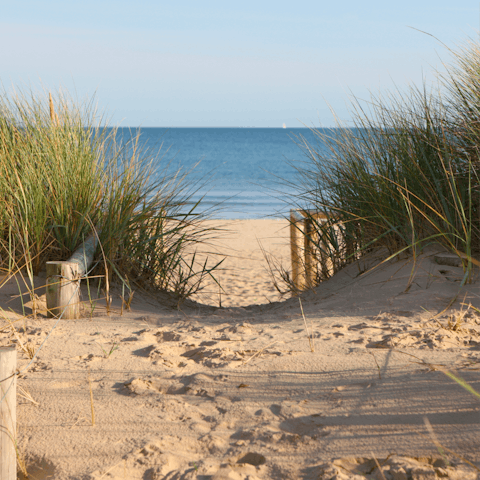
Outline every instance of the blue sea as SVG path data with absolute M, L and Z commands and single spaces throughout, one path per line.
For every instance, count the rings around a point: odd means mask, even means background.
M 213 214 L 213 218 L 234 219 L 251 219 L 285 215 L 292 206 L 288 199 L 288 193 L 293 193 L 292 189 L 282 183 L 294 183 L 298 180 L 295 165 L 299 166 L 306 159 L 302 151 L 296 143 L 300 135 L 315 144 L 314 133 L 306 128 L 141 128 L 141 143 L 147 142 L 148 146 L 153 149 L 161 147 L 158 160 L 172 172 L 179 170 L 192 172 L 188 175 L 194 182 L 204 180 L 208 183 L 193 196 L 192 202 L 203 196 L 202 204 L 204 209 L 220 204 L 220 209 Z M 120 134 L 128 135 L 128 129 L 120 129 Z

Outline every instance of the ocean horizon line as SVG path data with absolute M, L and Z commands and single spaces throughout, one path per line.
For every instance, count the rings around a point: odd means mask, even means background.
M 328 130 L 350 128 L 352 127 L 287 127 L 285 128 L 281 126 L 279 127 L 262 127 L 240 126 L 242 127 L 234 126 L 118 126 L 117 128 L 142 129 L 151 128 L 161 128 L 192 129 L 259 129 L 257 130 L 266 129 L 277 129 L 281 130 L 298 129 L 307 130 L 316 129 L 330 129 Z

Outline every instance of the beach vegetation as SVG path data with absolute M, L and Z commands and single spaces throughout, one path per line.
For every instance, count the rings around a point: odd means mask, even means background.
M 433 88 L 411 86 L 407 92 L 396 91 L 390 94 L 372 95 L 367 103 L 354 98 L 351 106 L 352 123 L 347 125 L 338 121 L 336 129 L 312 129 L 317 142 L 309 142 L 302 136 L 295 138 L 305 155 L 306 161 L 297 166 L 300 180 L 295 199 L 298 207 L 306 209 L 306 217 L 315 226 L 311 241 L 315 244 L 318 265 L 317 284 L 333 275 L 347 264 L 375 249 L 383 249 L 389 259 L 403 253 L 415 256 L 425 247 L 434 244 L 455 254 L 461 259 L 464 270 L 462 285 L 472 280 L 473 265 L 479 265 L 480 243 L 480 127 L 478 121 L 480 114 L 480 47 L 472 42 L 453 54 L 454 62 L 439 79 Z M 309 211 L 320 212 L 324 218 L 311 215 Z
M 110 348 L 104 349 L 102 345 L 101 344 L 97 342 L 97 344 L 103 352 L 104 358 L 109 358 L 112 354 L 113 352 L 119 348 L 119 344 L 116 342 L 112 342 Z
M 134 288 L 158 291 L 171 291 L 179 300 L 188 297 L 200 289 L 205 278 L 212 275 L 216 266 L 205 262 L 199 265 L 195 257 L 196 246 L 209 238 L 213 230 L 202 225 L 209 213 L 199 213 L 199 204 L 190 200 L 197 187 L 189 181 L 188 172 L 171 172 L 162 160 L 161 151 L 143 144 L 140 131 L 132 131 L 129 138 L 122 137 L 97 110 L 92 100 L 81 103 L 60 92 L 54 95 L 29 91 L 0 95 L 0 268 L 9 276 L 21 271 L 33 291 L 33 277 L 44 269 L 46 261 L 67 260 L 89 235 L 96 235 L 100 243 L 89 275 L 103 278 L 107 290 L 111 281 L 118 282 L 123 288 L 124 304 L 129 308 Z

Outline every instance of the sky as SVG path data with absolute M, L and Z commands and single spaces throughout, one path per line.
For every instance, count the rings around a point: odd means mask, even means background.
M 139 127 L 272 127 L 335 126 L 334 114 L 348 125 L 352 95 L 367 100 L 371 91 L 376 94 L 397 88 L 402 91 L 412 84 L 432 83 L 450 57 L 448 49 L 454 49 L 479 36 L 480 1 L 462 0 L 457 8 L 451 0 L 355 1 L 255 0 L 231 1 L 95 0 L 78 2 L 46 0 L 4 0 L 0 9 L 0 80 L 8 95 L 14 89 L 55 92 L 62 89 L 81 101 L 93 97 L 112 125 Z

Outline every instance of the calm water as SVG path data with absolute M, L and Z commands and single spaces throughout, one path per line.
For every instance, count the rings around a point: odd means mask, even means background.
M 209 178 L 208 185 L 195 195 L 194 199 L 198 199 L 201 195 L 206 195 L 202 203 L 207 207 L 221 203 L 223 208 L 213 217 L 232 219 L 257 218 L 285 213 L 290 207 L 284 194 L 289 188 L 279 185 L 279 178 L 291 182 L 295 182 L 296 171 L 288 162 L 299 165 L 305 158 L 300 148 L 294 142 L 295 136 L 302 135 L 309 141 L 314 141 L 314 134 L 307 128 L 286 129 L 262 128 L 143 128 L 141 138 L 153 147 L 162 145 L 161 152 L 164 156 L 161 162 L 165 165 L 169 164 L 170 172 L 180 168 L 187 171 L 191 169 L 199 162 L 192 174 L 192 178 Z

